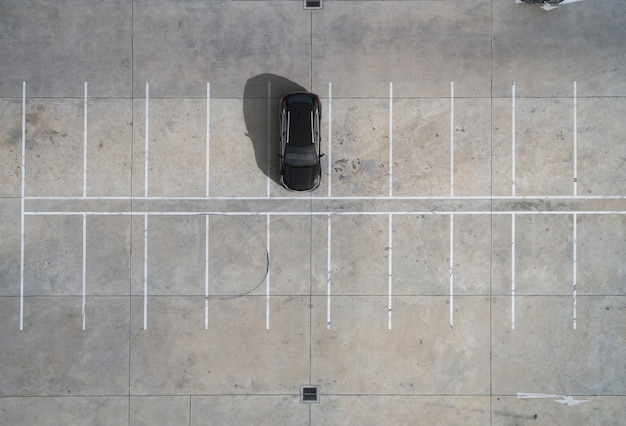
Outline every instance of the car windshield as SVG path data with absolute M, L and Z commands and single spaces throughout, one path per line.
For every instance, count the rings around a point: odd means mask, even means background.
M 299 147 L 295 146 L 287 145 L 284 158 L 284 162 L 286 166 L 297 167 L 306 167 L 315 166 L 317 163 L 317 157 L 315 147 L 313 144 L 308 144 L 310 145 Z

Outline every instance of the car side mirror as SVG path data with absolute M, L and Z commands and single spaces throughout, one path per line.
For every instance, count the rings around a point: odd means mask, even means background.
M 322 152 L 319 156 L 320 159 L 322 157 L 326 154 L 323 153 Z

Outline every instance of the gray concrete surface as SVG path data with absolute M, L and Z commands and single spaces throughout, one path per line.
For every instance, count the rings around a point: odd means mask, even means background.
M 66 1 L 4 0 L 0 8 L 0 425 L 258 425 L 446 424 L 455 425 L 614 425 L 626 418 L 626 123 L 626 5 L 618 0 L 576 2 L 548 11 L 507 0 L 325 1 L 323 10 L 304 10 L 302 1 Z M 321 186 L 314 193 L 290 193 L 277 184 L 277 106 L 280 95 L 299 88 L 317 92 L 323 103 L 323 174 Z M 301 403 L 301 385 L 319 385 L 319 403 Z

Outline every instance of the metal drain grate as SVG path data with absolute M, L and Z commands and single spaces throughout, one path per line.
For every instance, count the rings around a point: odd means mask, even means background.
M 308 385 L 306 386 L 301 386 L 301 403 L 319 403 L 319 386 Z
M 304 0 L 304 9 L 322 9 L 323 7 L 323 0 Z

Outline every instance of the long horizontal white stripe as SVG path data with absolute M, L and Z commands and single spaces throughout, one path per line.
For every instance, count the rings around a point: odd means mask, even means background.
M 457 215 L 509 215 L 513 214 L 520 215 L 570 215 L 574 214 L 583 215 L 621 215 L 626 214 L 626 210 L 620 211 L 582 211 L 578 210 L 566 211 L 558 210 L 560 211 L 362 211 L 355 211 L 351 212 L 347 211 L 337 212 L 313 211 L 304 211 L 300 212 L 296 211 L 278 211 L 274 212 L 270 211 L 248 212 L 243 211 L 235 212 L 225 212 L 221 211 L 213 212 L 151 212 L 145 211 L 101 212 L 75 211 L 70 212 L 56 211 L 24 212 L 24 215 L 35 216 L 73 216 L 88 215 L 99 216 L 132 215 L 139 216 L 143 215 L 158 216 L 201 216 L 205 215 L 226 216 L 259 216 L 263 215 L 278 216 L 353 216 L 363 215 L 424 215 L 443 216 L 452 214 Z
M 213 196 L 209 197 L 193 196 L 182 196 L 178 197 L 172 196 L 151 196 L 147 197 L 141 196 L 136 197 L 126 196 L 89 196 L 85 197 L 79 196 L 25 196 L 24 200 L 64 200 L 68 201 L 75 200 L 106 200 L 151 201 L 155 200 L 166 201 L 170 200 L 175 201 L 193 201 L 197 200 L 218 201 L 223 200 L 232 201 L 243 200 L 241 201 L 270 200 L 301 200 L 305 201 L 316 200 L 329 200 L 333 201 L 352 200 L 384 200 L 388 201 L 401 200 L 443 200 L 447 201 L 464 200 L 514 200 L 578 200 L 615 199 L 626 199 L 626 195 L 573 196 L 569 195 L 543 196 L 538 195 L 536 196 L 422 196 L 334 196 L 330 197 L 326 196 L 311 196 L 307 197 L 299 196 L 272 197 L 258 196 Z

